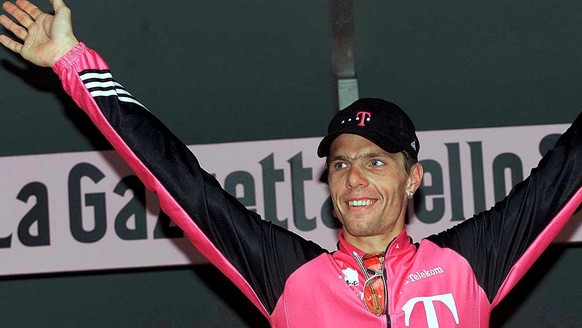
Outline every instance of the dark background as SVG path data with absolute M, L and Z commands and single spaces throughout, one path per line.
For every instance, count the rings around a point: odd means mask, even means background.
M 321 136 L 335 109 L 335 85 L 332 78 L 330 18 L 328 1 L 171 1 L 70 1 L 77 37 L 106 57 L 117 79 L 188 144 Z M 385 97 L 403 106 L 421 130 L 568 123 L 579 113 L 582 84 L 582 3 L 578 1 L 496 1 L 456 1 L 363 1 L 353 4 L 355 65 L 361 97 Z M 256 311 L 218 271 L 208 265 L 125 271 L 58 274 L 0 278 L 0 327 L 260 327 L 265 324 Z M 31 67 L 3 48 L 0 52 L 0 107 L 2 111 L 0 156 L 112 149 L 62 91 L 51 70 Z M 582 249 L 576 244 L 553 245 L 496 311 L 493 327 L 580 327 L 582 302 Z

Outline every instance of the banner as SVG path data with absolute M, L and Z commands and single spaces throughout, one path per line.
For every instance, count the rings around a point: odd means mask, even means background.
M 0 209 L 3 215 L 0 221 L 0 275 L 10 275 L 177 265 L 206 262 L 177 228 L 160 212 L 155 195 L 146 191 L 141 183 L 113 151 L 85 152 L 5 157 L 0 158 L 1 183 L 0 188 Z M 509 191 L 511 187 L 526 177 L 545 152 L 569 125 L 554 125 L 434 131 L 418 132 L 421 144 L 420 159 L 425 169 L 424 182 L 409 210 L 408 231 L 415 240 L 450 227 L 475 213 L 489 208 Z M 331 214 L 327 185 L 320 180 L 324 170 L 324 160 L 317 157 L 315 151 L 321 138 L 293 139 L 190 146 L 204 168 L 215 176 L 225 189 L 236 197 L 248 208 L 261 214 L 263 218 L 276 223 L 331 250 L 336 248 L 338 224 Z M 559 241 L 582 241 L 581 216 L 579 212 L 559 237 Z

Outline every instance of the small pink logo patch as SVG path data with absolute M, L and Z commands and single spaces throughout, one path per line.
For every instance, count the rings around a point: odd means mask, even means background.
M 359 111 L 361 112 L 357 112 L 356 116 L 359 120 L 358 126 L 365 126 L 365 121 L 369 121 L 371 118 L 371 112 Z

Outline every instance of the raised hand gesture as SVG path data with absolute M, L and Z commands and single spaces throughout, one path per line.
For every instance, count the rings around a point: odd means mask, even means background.
M 19 54 L 25 59 L 36 65 L 44 67 L 52 67 L 58 59 L 75 46 L 78 42 L 73 33 L 72 29 L 71 12 L 69 8 L 64 4 L 63 0 L 50 0 L 56 14 L 52 15 L 42 11 L 38 7 L 26 0 L 16 0 L 15 3 L 5 2 L 1 7 L 14 18 L 12 19 L 4 15 L 0 15 L 0 24 L 15 35 L 20 41 L 16 41 L 5 35 L 0 35 L 0 43 L 9 49 Z

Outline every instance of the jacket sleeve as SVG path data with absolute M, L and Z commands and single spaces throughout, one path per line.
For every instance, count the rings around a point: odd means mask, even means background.
M 452 249 L 464 257 L 472 267 L 479 285 L 484 289 L 492 305 L 496 305 L 503 299 L 557 235 L 580 205 L 582 200 L 582 115 L 579 115 L 568 130 L 560 137 L 553 149 L 544 156 L 528 178 L 514 187 L 506 197 L 489 210 L 485 211 L 442 233 L 428 238 L 440 246 Z
M 81 43 L 61 58 L 53 68 L 60 78 L 65 90 L 105 136 L 119 154 L 129 165 L 147 188 L 158 194 L 161 208 L 185 233 L 199 251 L 241 289 L 246 296 L 267 316 L 272 312 L 283 289 L 287 277 L 297 268 L 325 251 L 314 243 L 306 241 L 295 234 L 263 220 L 255 213 L 248 210 L 233 197 L 224 191 L 216 180 L 201 168 L 197 160 L 190 150 L 120 84 L 112 77 L 107 63 L 96 53 Z

